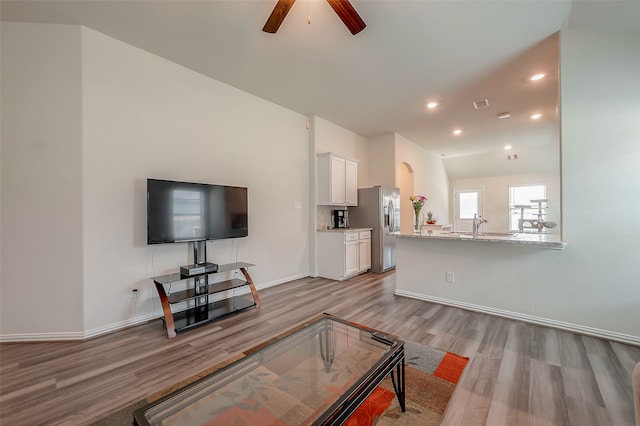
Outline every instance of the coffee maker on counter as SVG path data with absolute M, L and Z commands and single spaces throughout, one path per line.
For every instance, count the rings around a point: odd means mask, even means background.
M 348 228 L 349 226 L 348 216 L 348 212 L 345 208 L 345 210 L 332 210 L 333 226 L 335 228 Z

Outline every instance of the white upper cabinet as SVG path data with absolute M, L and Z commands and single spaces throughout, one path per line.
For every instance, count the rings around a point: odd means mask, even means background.
M 331 153 L 325 153 L 317 155 L 318 197 L 317 205 L 353 206 L 357 206 L 357 162 L 353 160 Z
M 358 206 L 358 193 L 357 170 L 358 166 L 357 162 L 351 160 L 345 159 L 345 204 L 349 206 Z

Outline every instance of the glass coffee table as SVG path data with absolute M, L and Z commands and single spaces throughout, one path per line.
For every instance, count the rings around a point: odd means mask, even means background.
M 390 374 L 401 409 L 405 411 L 404 341 L 358 324 L 352 323 L 327 314 L 322 315 L 246 352 L 244 357 L 203 377 L 196 381 L 134 412 L 134 425 L 232 425 L 236 424 L 283 425 L 341 425 L 383 380 Z

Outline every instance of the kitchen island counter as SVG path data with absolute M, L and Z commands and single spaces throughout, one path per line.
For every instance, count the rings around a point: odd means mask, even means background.
M 562 241 L 558 235 L 530 233 L 515 233 L 509 236 L 506 232 L 504 235 L 494 235 L 497 233 L 481 233 L 477 236 L 467 233 L 445 232 L 433 232 L 429 233 L 424 231 L 419 234 L 413 234 L 397 233 L 396 237 L 435 240 L 444 240 L 464 242 L 479 243 L 509 244 L 516 245 L 536 246 L 536 247 L 549 249 L 562 250 L 566 247 L 566 242 Z
M 351 227 L 349 228 L 334 228 L 328 229 L 324 228 L 320 228 L 316 230 L 317 232 L 338 233 L 356 232 L 363 231 L 370 231 L 374 228 L 366 227 Z

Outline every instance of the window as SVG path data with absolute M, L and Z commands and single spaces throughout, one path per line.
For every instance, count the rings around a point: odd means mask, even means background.
M 526 220 L 531 219 L 535 220 L 538 219 L 538 210 L 539 204 L 532 201 L 546 199 L 546 185 L 541 185 L 537 184 L 535 185 L 513 186 L 509 186 L 509 205 L 510 209 L 509 228 L 513 231 L 519 230 L 520 223 L 520 219 Z M 541 207 L 546 209 L 546 202 L 543 202 Z M 530 226 L 524 226 L 525 229 Z
M 478 210 L 478 192 L 468 192 L 464 193 L 459 193 L 459 219 L 473 219 L 475 215 L 479 213 Z

